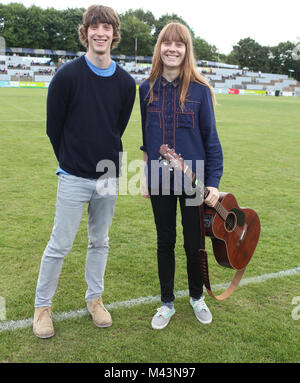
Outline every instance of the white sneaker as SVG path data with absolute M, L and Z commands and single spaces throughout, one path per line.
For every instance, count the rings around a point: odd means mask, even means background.
M 171 309 L 164 305 L 157 309 L 157 313 L 153 316 L 151 324 L 153 329 L 161 329 L 165 328 L 168 324 L 171 318 L 175 313 L 175 311 L 174 307 Z
M 191 298 L 190 299 L 190 303 L 193 308 L 196 317 L 201 323 L 205 324 L 208 324 L 212 322 L 212 315 L 209 309 L 204 301 L 205 298 L 202 296 L 200 299 L 195 301 Z

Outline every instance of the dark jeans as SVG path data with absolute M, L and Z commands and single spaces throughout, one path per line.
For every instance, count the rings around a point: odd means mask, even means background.
M 175 300 L 174 291 L 175 259 L 176 225 L 177 202 L 179 198 L 182 220 L 184 243 L 184 247 L 187 259 L 187 268 L 189 292 L 191 297 L 198 299 L 202 296 L 203 290 L 203 281 L 200 262 L 200 258 L 197 251 L 200 247 L 200 229 L 199 206 L 186 206 L 185 202 L 188 196 L 184 195 L 152 195 L 150 190 L 152 207 L 157 231 L 157 248 L 158 272 L 161 289 L 161 298 L 162 302 L 171 302 Z

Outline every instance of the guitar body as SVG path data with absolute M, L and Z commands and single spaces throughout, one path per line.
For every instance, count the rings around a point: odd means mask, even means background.
M 219 203 L 228 211 L 228 218 L 224 221 L 219 215 L 216 210 L 205 205 L 204 213 L 205 235 L 211 238 L 214 255 L 216 260 L 221 266 L 241 270 L 245 268 L 249 262 L 254 252 L 260 236 L 260 221 L 258 215 L 254 210 L 246 208 L 240 208 L 233 194 L 220 192 Z
M 221 266 L 231 268 L 237 270 L 237 279 L 229 289 L 231 294 L 238 284 L 237 280 L 240 280 L 242 273 L 250 261 L 258 242 L 260 234 L 260 221 L 256 212 L 252 209 L 239 207 L 236 199 L 233 194 L 221 192 L 218 203 L 212 208 L 204 204 L 204 219 L 205 235 L 211 238 L 214 255 L 216 260 Z M 183 158 L 167 145 L 163 144 L 159 149 L 159 153 L 174 169 L 178 169 L 184 173 L 190 180 L 194 184 L 203 188 L 204 192 L 204 199 L 209 194 L 209 190 L 204 185 L 184 162 Z M 207 275 L 207 265 L 204 265 L 203 272 Z M 202 249 L 202 253 L 205 253 L 205 249 Z M 224 293 L 227 298 L 230 295 Z

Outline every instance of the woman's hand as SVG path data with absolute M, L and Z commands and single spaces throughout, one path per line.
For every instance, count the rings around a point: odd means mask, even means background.
M 145 175 L 145 171 L 143 171 L 143 172 L 140 189 L 141 191 L 141 195 L 145 198 L 150 198 L 149 190 L 148 189 L 147 180 Z M 148 156 L 146 152 L 143 152 L 143 158 L 144 168 L 148 167 L 147 166 Z
M 208 206 L 213 207 L 215 206 L 218 201 L 219 197 L 219 192 L 217 188 L 208 186 L 207 189 L 209 190 L 209 194 L 205 200 L 204 201 Z
M 145 198 L 150 198 L 149 189 L 148 191 L 147 181 L 145 176 L 144 175 L 141 182 L 141 186 L 140 191 L 141 189 L 141 195 Z

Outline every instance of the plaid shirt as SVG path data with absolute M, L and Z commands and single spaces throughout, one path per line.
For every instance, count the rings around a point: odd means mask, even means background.
M 179 103 L 180 91 L 179 80 L 177 77 L 172 83 L 161 77 L 154 85 L 154 101 L 149 105 L 150 92 L 148 79 L 139 87 L 143 140 L 143 144 L 140 149 L 148 154 L 148 179 L 151 180 L 151 161 L 159 158 L 158 150 L 162 144 L 167 144 L 183 157 L 191 166 L 194 173 L 199 174 L 196 164 L 197 160 L 204 160 L 204 182 L 206 186 L 212 186 L 218 188 L 223 171 L 223 157 L 221 145 L 217 133 L 213 106 L 210 91 L 207 86 L 194 82 L 190 84 L 184 105 L 184 110 L 181 110 Z M 148 184 L 150 187 L 150 180 Z

